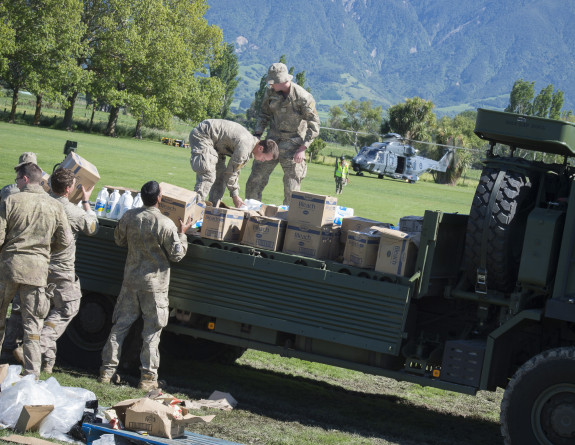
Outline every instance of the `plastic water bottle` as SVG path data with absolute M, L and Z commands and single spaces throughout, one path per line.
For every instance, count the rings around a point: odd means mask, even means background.
M 134 198 L 132 206 L 132 208 L 138 208 L 143 206 L 143 202 L 141 198 L 141 194 L 142 193 L 138 192 L 136 198 Z
M 127 210 L 131 209 L 133 204 L 134 199 L 131 192 L 129 191 L 125 191 L 122 196 L 119 205 L 120 209 L 119 213 L 118 218 L 119 219 L 125 214 Z
M 95 209 L 97 216 L 104 216 L 107 203 L 109 196 L 109 192 L 108 192 L 106 187 L 105 187 L 98 193 L 95 208 Z
M 120 199 L 120 194 L 118 190 L 114 189 L 112 193 L 109 197 L 105 210 L 105 215 L 106 217 L 111 219 L 114 213 L 114 211 Z

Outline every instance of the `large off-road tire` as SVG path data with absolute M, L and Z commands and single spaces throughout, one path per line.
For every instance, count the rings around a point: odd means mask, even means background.
M 526 362 L 516 373 L 506 388 L 501 405 L 501 429 L 506 445 L 571 445 L 575 443 L 575 347 L 564 347 L 543 352 Z
M 160 350 L 162 354 L 167 354 L 174 358 L 208 362 L 215 362 L 225 364 L 232 364 L 244 354 L 245 348 L 215 342 L 203 339 L 194 338 L 190 336 L 179 334 L 164 330 L 160 344 Z
M 486 284 L 488 289 L 503 292 L 511 292 L 516 283 L 528 212 L 533 206 L 534 202 L 532 185 L 523 174 L 512 171 L 503 172 L 501 179 L 497 181 L 500 170 L 495 168 L 485 167 L 482 172 L 473 201 L 468 221 L 465 248 L 465 266 L 468 278 L 473 285 L 477 282 L 477 269 L 485 266 L 487 274 Z

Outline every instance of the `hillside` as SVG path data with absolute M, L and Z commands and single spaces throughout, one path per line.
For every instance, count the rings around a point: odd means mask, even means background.
M 575 104 L 575 85 L 571 80 L 570 71 L 575 64 L 575 56 L 572 49 L 575 45 L 575 3 L 562 0 L 505 0 L 498 2 L 490 0 L 445 0 L 441 2 L 427 0 L 293 0 L 288 3 L 269 0 L 250 0 L 244 3 L 233 0 L 207 0 L 210 8 L 206 16 L 209 22 L 222 27 L 225 41 L 234 42 L 240 63 L 242 80 L 236 91 L 235 107 L 243 110 L 248 107 L 267 67 L 285 53 L 289 65 L 306 72 L 306 81 L 324 112 L 332 104 L 351 99 L 367 99 L 385 107 L 409 97 L 418 96 L 434 101 L 437 111 L 447 113 L 480 106 L 505 107 L 514 81 L 521 78 L 535 82 L 536 94 L 549 83 L 565 93 L 565 109 L 573 109 Z

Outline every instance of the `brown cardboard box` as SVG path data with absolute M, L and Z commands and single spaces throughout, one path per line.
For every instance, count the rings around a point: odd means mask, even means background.
M 205 210 L 200 234 L 202 238 L 233 242 L 240 242 L 246 213 L 242 210 L 224 207 L 219 207 L 207 206 Z
M 342 220 L 341 230 L 342 228 L 341 236 L 341 240 L 344 244 L 347 240 L 348 236 L 348 231 L 351 230 L 358 232 L 365 232 L 369 230 L 372 226 L 376 226 L 380 227 L 391 228 L 391 224 L 356 216 L 350 217 L 344 217 Z
M 241 243 L 247 245 L 263 249 L 275 251 L 281 251 L 283 245 L 287 221 L 283 219 L 263 216 L 250 216 L 246 223 Z
M 312 226 L 323 226 L 327 224 L 333 224 L 337 205 L 337 198 L 329 196 L 313 194 L 299 191 L 292 192 L 287 218 L 290 224 L 304 224 Z
M 5 364 L 0 364 L 0 384 L 3 382 L 6 377 L 8 373 L 8 370 L 10 365 L 7 363 Z
M 377 259 L 375 267 L 376 271 L 402 276 L 411 276 L 414 271 L 417 254 L 417 247 L 413 241 L 412 236 L 407 233 L 391 229 L 381 228 L 377 228 L 381 235 Z
M 278 218 L 287 219 L 287 217 L 288 211 L 283 209 L 278 206 L 272 205 L 262 204 L 261 208 L 260 206 L 259 214 L 269 217 L 274 217 Z
M 400 231 L 408 233 L 421 232 L 423 223 L 423 216 L 405 216 L 400 218 L 399 225 L 399 229 Z
M 51 413 L 54 408 L 54 405 L 24 405 L 15 426 L 15 431 L 23 433 L 29 431 L 38 431 L 41 422 Z
M 293 224 L 288 221 L 284 242 L 283 252 L 291 254 L 320 259 L 335 259 L 337 254 L 337 247 L 333 246 L 339 244 L 340 227 L 332 224 L 328 224 L 321 226 L 317 226 L 302 224 Z
M 343 257 L 343 263 L 361 268 L 374 269 L 376 264 L 379 245 L 381 235 L 378 231 L 360 232 L 350 230 L 349 229 Z
M 159 204 L 159 209 L 162 213 L 170 218 L 179 229 L 179 220 L 186 221 L 190 216 L 193 223 L 202 218 L 205 207 L 205 204 L 198 202 L 198 196 L 196 192 L 177 186 L 163 182 L 159 183 L 162 194 L 162 199 Z
M 82 199 L 82 186 L 88 189 L 96 184 L 100 179 L 100 178 L 97 168 L 92 164 L 78 155 L 76 152 L 70 152 L 60 165 L 61 168 L 67 168 L 73 171 L 76 178 L 76 183 L 75 190 L 71 192 L 68 198 L 71 203 L 76 204 Z
M 50 175 L 47 173 L 43 171 L 42 170 L 42 175 L 40 184 L 47 193 L 49 193 L 51 190 L 50 179 Z

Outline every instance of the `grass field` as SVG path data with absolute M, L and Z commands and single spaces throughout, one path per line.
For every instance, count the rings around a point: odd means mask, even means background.
M 231 393 L 239 402 L 237 409 L 229 412 L 211 412 L 217 416 L 210 424 L 194 427 L 193 431 L 245 444 L 406 445 L 501 445 L 498 421 L 501 391 L 494 393 L 480 392 L 476 397 L 444 391 L 325 365 L 249 350 L 232 366 L 190 362 L 163 356 L 159 375 L 168 382 L 167 391 L 182 398 L 207 398 L 214 389 Z M 15 177 L 13 167 L 23 151 L 37 152 L 40 166 L 47 171 L 63 159 L 62 151 L 66 140 L 78 141 L 78 153 L 98 167 L 102 184 L 139 188 L 146 180 L 164 181 L 192 189 L 196 181 L 189 167 L 189 151 L 152 142 L 127 139 L 114 139 L 91 135 L 0 123 L 0 185 L 12 183 Z M 477 179 L 466 180 L 466 186 L 450 187 L 421 181 L 412 185 L 393 180 L 351 176 L 350 184 L 338 198 L 339 205 L 354 207 L 356 215 L 396 223 L 403 215 L 422 215 L 426 209 L 468 213 Z M 57 367 L 54 376 L 64 386 L 83 387 L 95 392 L 101 406 L 110 406 L 121 400 L 143 396 L 143 391 L 135 389 L 137 377 L 123 376 L 122 386 L 101 385 L 95 381 L 97 370 L 83 370 Z M 334 194 L 333 168 L 328 165 L 310 164 L 303 187 L 305 191 L 322 194 Z M 264 193 L 264 202 L 272 204 L 280 204 L 283 197 L 281 172 L 278 167 Z M 241 176 L 242 187 L 249 173 L 249 165 Z M 0 430 L 0 437 L 11 432 Z

